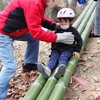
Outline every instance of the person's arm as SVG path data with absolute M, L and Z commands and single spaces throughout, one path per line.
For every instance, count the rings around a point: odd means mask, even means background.
M 74 55 L 79 59 L 80 57 L 80 53 L 79 53 L 81 49 L 82 45 L 83 42 L 81 37 L 78 31 L 75 29 L 74 34 L 75 32 L 75 39 L 76 43 L 73 54 Z
M 35 39 L 47 42 L 61 42 L 67 44 L 72 44 L 74 40 L 74 38 L 73 34 L 69 32 L 70 33 L 65 34 L 67 33 L 61 33 L 63 34 L 58 33 L 60 34 L 55 34 L 52 32 L 46 32 L 46 31 L 42 29 L 41 24 L 44 14 L 44 9 L 41 9 L 41 12 L 39 6 L 36 2 L 32 1 L 30 2 L 29 2 L 23 6 L 24 13 L 27 25 L 28 28 L 33 38 L 35 38 Z M 42 12 L 43 10 L 43 14 Z
M 42 26 L 43 27 L 53 31 L 55 30 L 57 25 L 56 26 L 57 23 L 52 20 L 48 19 L 49 18 L 44 17 L 41 24 Z
M 82 38 L 81 37 L 81 36 L 77 30 L 75 32 L 75 37 L 76 45 L 74 49 L 75 52 L 80 52 L 83 42 Z
M 41 12 L 38 6 L 39 6 L 39 5 L 35 3 L 33 2 L 35 1 L 31 1 L 31 3 L 26 3 L 28 4 L 24 5 L 24 12 L 26 20 L 27 25 L 30 32 L 32 36 L 32 37 L 38 40 L 49 42 L 55 42 L 57 37 L 57 35 L 52 32 L 47 32 L 43 30 L 41 26 L 42 18 L 43 16 L 41 14 L 42 9 Z

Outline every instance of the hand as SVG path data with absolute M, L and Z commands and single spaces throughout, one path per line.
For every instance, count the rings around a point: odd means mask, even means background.
M 72 44 L 74 41 L 74 34 L 73 36 L 72 32 L 65 32 L 63 33 L 57 33 L 57 37 L 56 42 L 61 42 L 67 44 Z
M 78 56 L 78 60 L 80 58 L 80 54 L 77 52 L 73 52 L 73 56 L 74 54 L 77 58 Z

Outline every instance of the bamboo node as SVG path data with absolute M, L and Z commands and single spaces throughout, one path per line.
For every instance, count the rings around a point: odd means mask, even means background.
M 73 74 L 70 70 L 66 69 L 66 72 L 71 72 L 69 73 Z
M 42 86 L 40 82 L 39 81 L 35 81 L 32 85 L 39 85 L 42 89 Z

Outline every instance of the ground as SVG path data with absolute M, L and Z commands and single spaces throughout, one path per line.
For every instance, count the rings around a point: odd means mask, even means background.
M 68 85 L 67 89 L 66 87 L 66 92 L 63 98 L 63 100 L 100 100 L 100 75 L 99 77 L 100 69 L 100 44 L 97 44 L 97 42 L 98 38 L 88 38 L 88 40 L 83 52 L 81 56 L 81 57 L 78 62 L 75 70 L 73 74 L 78 78 L 84 79 L 86 81 L 86 85 L 85 88 L 83 88 L 75 81 L 73 81 L 73 83 Z M 15 76 L 11 79 L 9 86 L 8 94 L 7 99 L 8 100 L 22 100 L 25 94 L 28 90 L 31 85 L 37 77 L 39 74 L 40 73 L 36 71 L 32 71 L 29 73 L 22 73 L 22 67 L 21 67 L 23 62 L 23 58 L 26 45 L 26 43 L 22 42 L 15 42 L 14 45 L 15 52 L 15 56 L 17 61 L 17 68 Z M 40 45 L 39 58 L 39 62 L 43 61 L 43 62 L 47 63 L 48 59 L 49 59 L 50 49 L 50 45 L 49 43 L 41 42 Z M 2 62 L 0 62 L 0 67 L 2 67 Z
M 73 83 L 67 87 L 66 92 L 64 98 L 64 100 L 100 100 L 100 75 L 99 77 L 100 69 L 100 44 L 97 43 L 98 38 L 89 38 L 84 50 L 81 56 L 81 59 L 80 59 L 74 72 L 74 75 L 78 77 L 79 78 L 85 79 L 86 82 L 87 80 L 87 84 L 85 88 L 83 90 L 74 80 L 74 83 Z

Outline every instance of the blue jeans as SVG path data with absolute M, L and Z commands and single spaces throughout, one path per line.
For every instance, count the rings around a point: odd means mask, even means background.
M 6 98 L 6 97 L 8 90 L 8 85 L 10 80 L 14 75 L 17 67 L 16 62 L 14 55 L 13 41 L 15 40 L 26 41 L 27 41 L 27 45 L 24 61 L 24 63 L 36 63 L 38 58 L 38 57 L 39 41 L 32 38 L 30 34 L 28 33 L 23 36 L 15 38 L 12 38 L 6 35 L 0 34 L 0 59 L 2 60 L 3 64 L 3 66 L 0 73 L 0 100 L 5 100 Z
M 96 11 L 95 10 L 95 15 L 94 28 L 94 34 L 96 34 L 100 35 L 100 0 L 97 0 Z

